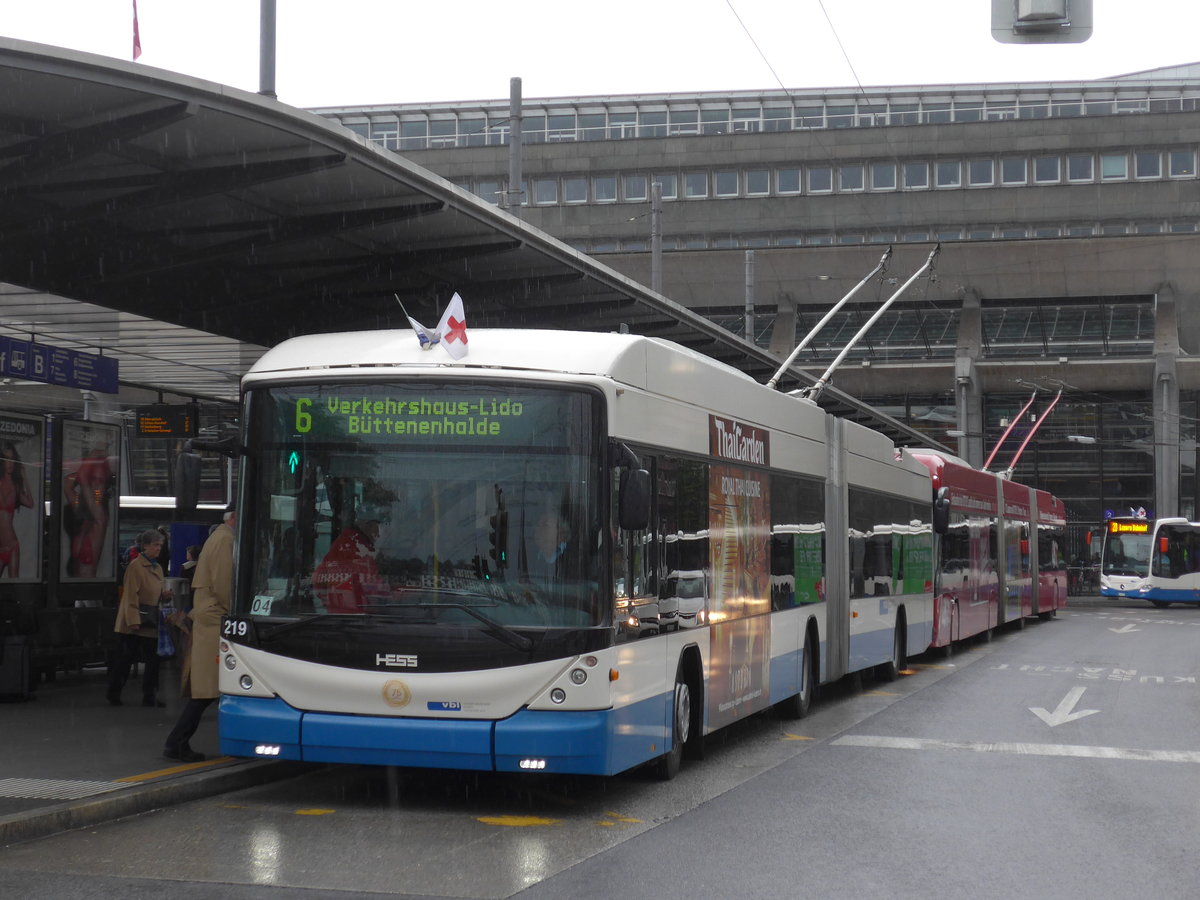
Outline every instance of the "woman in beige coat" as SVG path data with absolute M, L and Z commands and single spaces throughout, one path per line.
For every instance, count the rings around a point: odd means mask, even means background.
M 188 673 L 190 684 L 190 698 L 184 707 L 174 728 L 165 741 L 163 755 L 169 759 L 193 762 L 204 760 L 206 756 L 191 749 L 189 742 L 199 725 L 203 711 L 219 696 L 218 677 L 218 648 L 222 616 L 228 613 L 233 585 L 233 565 L 236 512 L 232 508 L 225 513 L 224 521 L 209 537 L 201 550 L 192 583 L 193 607 L 189 615 L 192 620 L 192 639 Z
M 143 706 L 161 707 L 166 705 L 157 699 L 159 658 L 157 654 L 160 600 L 170 598 L 170 592 L 166 590 L 164 573 L 157 560 L 165 540 L 162 532 L 152 529 L 142 533 L 138 538 L 139 554 L 127 568 L 114 626 L 118 642 L 109 672 L 107 698 L 111 706 L 123 705 L 120 695 L 128 677 L 131 665 L 140 660 L 144 666 L 142 678 Z M 144 624 L 141 609 L 146 611 Z

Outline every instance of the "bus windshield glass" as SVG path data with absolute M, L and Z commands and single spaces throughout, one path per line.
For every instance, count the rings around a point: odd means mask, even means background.
M 1145 520 L 1130 522 L 1113 519 L 1108 524 L 1101 563 L 1101 575 L 1146 577 L 1149 572 L 1151 556 L 1152 524 Z
M 611 601 L 600 598 L 603 534 L 600 502 L 604 444 L 599 394 L 511 383 L 424 380 L 416 381 L 279 386 L 252 390 L 246 399 L 252 454 L 247 460 L 249 509 L 242 510 L 239 585 L 231 615 L 251 617 L 263 625 L 299 629 L 309 622 L 354 619 L 424 629 L 482 630 L 515 647 L 528 640 L 519 629 L 594 628 L 611 621 Z

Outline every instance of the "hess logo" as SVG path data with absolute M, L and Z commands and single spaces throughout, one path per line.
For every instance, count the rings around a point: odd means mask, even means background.
M 416 668 L 418 665 L 418 657 L 414 654 L 376 654 L 376 665 L 380 667 L 403 668 Z

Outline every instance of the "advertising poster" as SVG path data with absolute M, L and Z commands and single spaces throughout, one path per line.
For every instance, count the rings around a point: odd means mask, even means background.
M 116 426 L 84 421 L 66 420 L 62 424 L 62 527 L 60 559 L 60 580 L 64 582 L 114 581 L 116 569 L 116 544 L 120 431 Z
M 795 603 L 806 604 L 823 602 L 825 598 L 823 581 L 824 571 L 824 533 L 823 526 L 809 526 L 810 530 L 803 530 L 806 526 L 801 526 L 802 530 L 795 536 L 793 558 L 795 577 Z
M 927 593 L 933 591 L 933 535 L 928 526 L 911 526 L 902 536 L 902 549 L 893 552 L 902 552 L 901 572 L 902 576 L 902 590 L 904 594 Z
M 766 707 L 769 699 L 770 555 L 769 482 L 764 472 L 713 463 L 710 467 L 709 502 L 710 565 L 714 576 L 710 609 L 710 659 L 711 669 L 708 718 L 711 727 L 719 727 Z
M 0 477 L 0 582 L 36 582 L 41 580 L 42 570 L 43 496 L 44 474 L 45 422 L 42 418 L 0 411 L 0 457 L 3 467 Z

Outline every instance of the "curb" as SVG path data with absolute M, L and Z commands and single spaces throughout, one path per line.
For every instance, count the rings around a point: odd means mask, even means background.
M 320 767 L 299 762 L 244 760 L 209 771 L 176 776 L 166 780 L 117 789 L 101 797 L 91 797 L 0 818 L 0 848 L 80 828 L 89 827 L 133 815 L 141 814 L 173 805 L 298 776 Z

